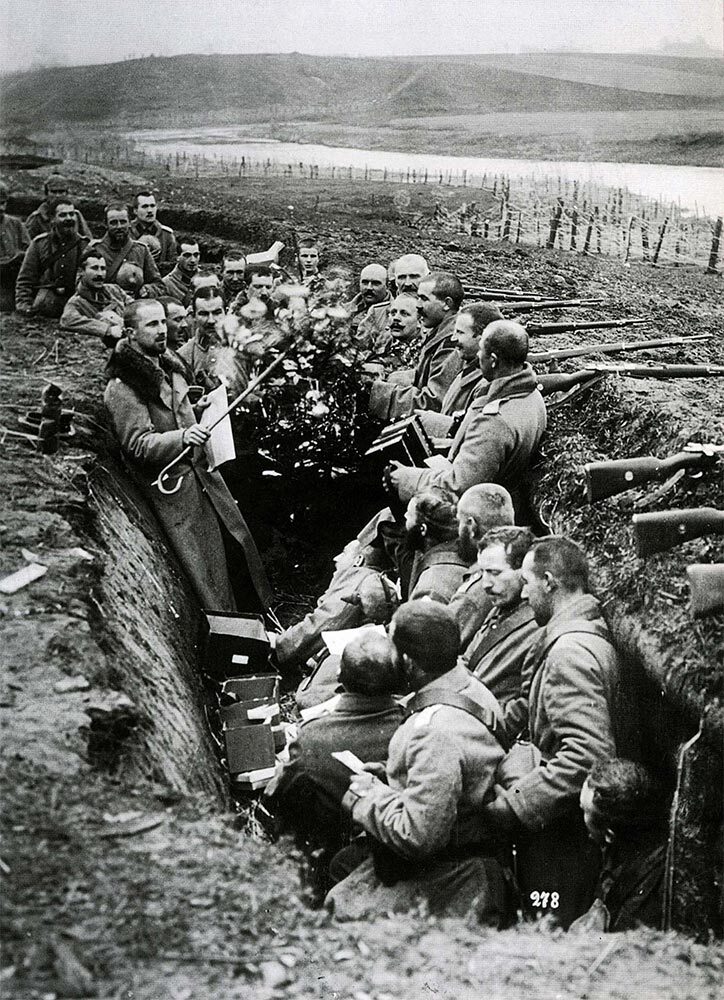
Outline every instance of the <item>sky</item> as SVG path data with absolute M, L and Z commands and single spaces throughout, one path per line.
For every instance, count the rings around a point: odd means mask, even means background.
M 202 53 L 301 52 L 313 54 L 381 56 L 489 52 L 517 52 L 529 49 L 563 49 L 618 52 L 653 50 L 670 40 L 689 42 L 697 38 L 722 52 L 722 0 L 1 0 L 0 5 L 0 51 L 4 72 L 43 66 L 114 62 L 136 56 Z

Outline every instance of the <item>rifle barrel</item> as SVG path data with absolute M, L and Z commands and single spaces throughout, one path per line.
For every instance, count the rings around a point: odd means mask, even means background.
M 650 367 L 639 365 L 631 365 L 609 366 L 596 364 L 588 366 L 588 370 L 604 374 L 617 374 L 632 378 L 652 378 L 656 379 L 679 378 L 705 378 L 724 377 L 724 365 L 679 365 L 675 364 Z
M 591 344 L 573 348 L 528 354 L 528 360 L 532 363 L 581 357 L 599 354 L 609 354 L 624 353 L 642 350 L 653 350 L 676 346 L 680 346 L 693 341 L 702 341 L 710 339 L 710 335 L 699 335 L 692 337 L 677 337 L 627 342 L 609 342 L 598 344 Z
M 466 285 L 466 295 L 473 296 L 483 299 L 496 300 L 521 301 L 541 301 L 549 299 L 551 296 L 541 293 L 527 292 L 517 291 L 509 289 L 499 289 L 482 286 L 472 285 Z
M 649 320 L 638 319 L 599 320 L 576 322 L 548 323 L 532 323 L 526 324 L 526 329 L 529 335 L 554 335 L 569 332 L 576 332 L 582 330 L 617 328 L 646 325 Z
M 585 299 L 576 298 L 572 299 L 545 300 L 535 301 L 504 301 L 499 303 L 501 310 L 517 313 L 531 312 L 552 309 L 556 309 L 580 307 L 599 307 L 605 304 L 603 298 L 591 298 Z

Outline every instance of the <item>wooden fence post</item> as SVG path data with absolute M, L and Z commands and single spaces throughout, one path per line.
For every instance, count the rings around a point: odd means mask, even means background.
M 717 218 L 713 230 L 712 242 L 707 269 L 707 273 L 713 274 L 717 272 L 717 262 L 719 253 L 721 238 L 723 221 L 721 216 Z
M 634 216 L 632 215 L 629 220 L 625 244 L 624 259 L 624 263 L 628 262 L 630 255 L 631 242 L 632 234 L 632 229 L 634 221 Z
M 591 213 L 588 224 L 584 241 L 583 252 L 582 250 L 583 255 L 588 255 L 590 247 L 594 223 L 594 214 Z
M 554 246 L 562 216 L 564 204 L 563 198 L 559 197 L 557 200 L 557 205 L 554 214 L 551 219 L 550 228 L 546 247 L 551 250 Z M 560 183 L 560 175 L 559 177 L 559 185 Z
M 578 209 L 574 201 L 574 207 L 572 212 L 571 223 L 570 250 L 575 250 L 577 246 Z M 577 183 L 574 187 L 574 200 L 577 199 Z
M 669 216 L 666 216 L 660 228 L 656 249 L 655 249 L 652 262 L 656 265 L 658 261 L 664 238 L 669 220 Z
M 648 262 L 649 256 L 649 227 L 645 210 L 642 214 L 641 227 L 641 238 L 643 259 Z
M 523 212 L 519 211 L 518 215 L 516 235 L 516 241 L 515 239 L 516 244 L 520 244 L 522 221 L 522 213 Z
M 502 222 L 502 235 L 501 237 L 503 241 L 508 241 L 510 238 L 510 214 L 508 201 L 506 199 L 503 203 L 501 216 Z

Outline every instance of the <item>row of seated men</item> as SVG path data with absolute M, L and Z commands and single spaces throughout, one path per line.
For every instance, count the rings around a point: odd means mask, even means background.
M 295 695 L 303 719 L 288 761 L 265 795 L 283 830 L 293 830 L 316 864 L 316 886 L 340 919 L 358 919 L 426 904 L 434 914 L 473 916 L 498 928 L 514 922 L 518 908 L 566 928 L 573 924 L 620 931 L 643 921 L 657 927 L 661 919 L 665 825 L 662 796 L 639 760 L 638 718 L 624 666 L 614 647 L 599 602 L 590 590 L 587 556 L 571 541 L 559 536 L 535 538 L 528 528 L 514 526 L 511 497 L 491 483 L 467 490 L 458 503 L 437 489 L 417 496 L 395 559 L 407 584 L 397 592 L 392 570 L 360 579 L 351 604 L 361 622 L 385 623 L 386 631 L 362 632 L 346 646 L 341 657 L 317 655 L 313 671 Z M 353 774 L 334 754 L 350 750 L 364 766 Z M 434 551 L 448 553 L 444 561 L 429 560 Z

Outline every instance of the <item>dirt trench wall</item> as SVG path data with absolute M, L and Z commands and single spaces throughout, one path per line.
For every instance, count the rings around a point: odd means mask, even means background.
M 197 643 L 199 632 L 199 609 L 143 500 L 123 471 L 108 457 L 90 474 L 89 489 L 99 543 L 106 553 L 105 566 L 94 597 L 102 632 L 101 641 L 114 674 L 114 685 L 126 693 L 134 703 L 141 719 L 129 749 L 130 765 L 150 777 L 163 782 L 184 793 L 205 793 L 221 804 L 226 798 L 203 709 L 204 697 L 197 666 Z

